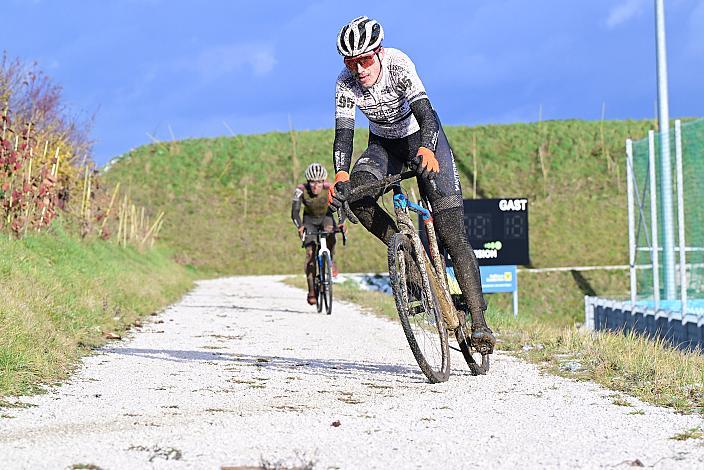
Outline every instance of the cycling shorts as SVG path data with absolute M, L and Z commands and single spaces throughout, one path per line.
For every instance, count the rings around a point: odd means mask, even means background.
M 305 215 L 303 217 L 303 224 L 306 234 L 304 243 L 306 244 L 316 243 L 316 235 L 309 235 L 309 234 L 320 231 L 332 232 L 334 229 L 335 223 L 332 216 L 328 215 L 318 217 Z
M 407 166 L 408 162 L 415 158 L 418 149 L 421 144 L 421 132 L 418 131 L 406 137 L 395 139 L 384 138 L 376 135 L 370 131 L 368 146 L 354 165 L 352 172 L 368 172 L 380 181 L 386 176 L 401 173 Z M 458 171 L 454 160 L 454 156 L 442 127 L 440 125 L 435 155 L 439 165 L 439 173 L 434 180 L 439 194 L 435 194 L 426 188 L 427 182 L 419 178 L 418 182 L 422 195 L 429 195 L 429 199 L 434 212 L 438 213 L 448 209 L 463 207 L 462 193 Z

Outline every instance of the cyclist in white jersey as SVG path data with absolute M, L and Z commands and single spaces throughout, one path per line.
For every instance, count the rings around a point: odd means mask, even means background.
M 383 29 L 378 22 L 363 16 L 355 19 L 341 29 L 337 41 L 338 52 L 343 56 L 345 68 L 338 77 L 336 87 L 335 139 L 333 146 L 333 160 L 336 173 L 334 185 L 329 192 L 332 210 L 340 209 L 351 189 L 402 171 L 405 165 L 415 170 L 421 192 L 428 197 L 432 206 L 436 229 L 440 239 L 452 258 L 457 279 L 472 317 L 472 342 L 483 349 L 493 350 L 495 339 L 484 318 L 485 302 L 482 293 L 478 264 L 465 232 L 462 194 L 459 176 L 451 149 L 412 61 L 400 50 L 382 47 Z M 363 225 L 386 245 L 397 230 L 394 220 L 377 204 L 378 194 L 352 203 L 350 207 Z M 355 108 L 359 108 L 369 119 L 369 137 L 368 146 L 350 172 L 355 119 Z

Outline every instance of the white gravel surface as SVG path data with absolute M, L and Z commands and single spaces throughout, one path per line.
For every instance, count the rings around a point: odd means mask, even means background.
M 471 377 L 458 354 L 453 356 L 453 371 L 448 383 L 430 386 L 418 370 L 399 324 L 363 313 L 354 305 L 337 303 L 332 316 L 321 315 L 305 304 L 303 291 L 281 284 L 278 277 L 238 277 L 203 282 L 183 300 L 154 318 L 129 339 L 112 343 L 87 359 L 72 380 L 47 394 L 23 399 L 31 407 L 0 410 L 0 469 L 59 469 L 88 463 L 103 469 L 163 468 L 167 469 L 286 465 L 292 467 L 313 463 L 315 468 L 577 468 L 647 466 L 659 468 L 704 468 L 703 440 L 672 441 L 674 434 L 702 425 L 701 417 L 680 415 L 627 398 L 633 407 L 613 405 L 614 393 L 592 384 L 575 382 L 541 373 L 536 367 L 498 353 L 488 376 Z

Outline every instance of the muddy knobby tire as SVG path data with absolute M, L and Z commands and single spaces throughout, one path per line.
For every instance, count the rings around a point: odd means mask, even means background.
M 317 257 L 316 259 L 316 264 L 315 283 L 316 305 L 318 313 L 322 312 L 323 307 L 324 287 L 320 279 L 320 273 L 316 270 L 320 269 L 319 267 Z
M 333 290 L 332 273 L 332 265 L 330 257 L 327 253 L 323 253 L 321 266 L 323 283 L 324 289 L 322 289 L 323 293 L 322 297 L 325 305 L 326 312 L 329 316 L 332 312 L 332 307 L 333 299 L 332 294 Z
M 400 321 L 412 352 L 420 368 L 431 383 L 448 381 L 450 370 L 448 335 L 440 310 L 438 300 L 429 285 L 423 278 L 420 270 L 425 268 L 422 254 L 416 253 L 413 243 L 407 235 L 396 233 L 389 244 L 388 261 L 390 280 Z M 433 273 L 427 273 L 429 277 Z

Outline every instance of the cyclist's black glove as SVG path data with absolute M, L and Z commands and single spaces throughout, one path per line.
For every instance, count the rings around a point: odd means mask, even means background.
M 330 208 L 332 212 L 337 212 L 341 208 L 348 197 L 351 189 L 349 181 L 339 181 L 332 187 L 330 192 L 332 195 L 330 202 Z
M 433 151 L 425 147 L 420 147 L 416 156 L 410 162 L 410 167 L 415 171 L 417 176 L 425 180 L 433 180 L 437 175 L 439 171 L 439 164 Z

